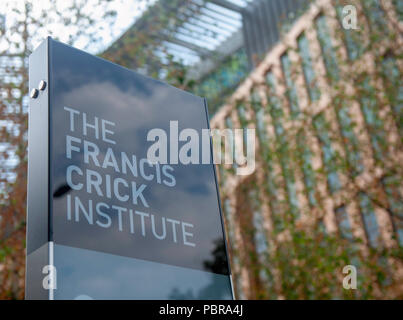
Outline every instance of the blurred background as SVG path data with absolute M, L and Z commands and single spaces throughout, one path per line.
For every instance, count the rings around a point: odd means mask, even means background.
M 0 299 L 24 299 L 28 97 L 28 56 L 47 35 L 56 39 L 177 87 L 207 98 L 212 128 L 255 128 L 257 133 L 256 156 L 257 168 L 250 176 L 236 176 L 237 165 L 219 165 L 217 169 L 236 297 L 246 299 L 403 299 L 403 191 L 402 174 L 403 152 L 402 144 L 403 128 L 403 1 L 397 0 L 144 0 L 85 0 L 53 1 L 3 0 L 0 4 Z M 353 265 L 357 271 L 357 289 L 343 287 L 343 267 Z M 224 152 L 234 152 L 231 144 L 222 146 Z

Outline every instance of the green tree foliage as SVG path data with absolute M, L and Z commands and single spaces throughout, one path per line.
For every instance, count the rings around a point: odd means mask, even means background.
M 15 1 L 2 1 L 0 8 L 0 79 L 0 240 L 0 298 L 20 299 L 24 297 L 25 275 L 25 233 L 26 211 L 27 154 L 28 98 L 28 57 L 34 48 L 48 35 L 70 44 L 77 44 L 86 49 L 97 47 L 102 44 L 101 31 L 108 28 L 113 24 L 116 12 L 109 7 L 110 1 L 95 0 L 55 1 L 43 1 L 39 2 L 31 0 Z

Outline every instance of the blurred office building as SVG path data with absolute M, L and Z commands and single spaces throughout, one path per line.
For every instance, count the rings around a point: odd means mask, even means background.
M 176 0 L 157 2 L 102 55 L 148 75 L 155 75 L 163 79 L 168 75 L 164 66 L 172 61 L 186 68 L 186 77 L 195 83 L 189 90 L 208 99 L 212 129 L 239 128 L 256 128 L 256 169 L 252 175 L 236 175 L 237 164 L 218 165 L 218 172 L 222 206 L 229 246 L 235 293 L 238 298 L 286 299 L 315 298 L 341 299 L 346 298 L 403 298 L 403 189 L 402 176 L 403 150 L 402 146 L 403 128 L 403 10 L 402 1 L 385 0 L 345 1 L 326 0 L 310 1 L 286 0 Z M 357 271 L 357 290 L 343 286 L 343 268 L 351 264 Z M 139 34 L 146 32 L 149 46 L 136 49 Z M 229 146 L 223 143 L 223 152 L 233 152 L 234 137 Z

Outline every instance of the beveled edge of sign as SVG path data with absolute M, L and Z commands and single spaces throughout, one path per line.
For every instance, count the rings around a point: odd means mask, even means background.
M 212 139 L 210 135 L 210 155 L 211 159 L 210 160 L 213 167 L 214 178 L 216 189 L 216 193 L 220 218 L 222 233 L 224 244 L 227 263 L 228 276 L 230 284 L 231 289 L 232 299 L 235 299 L 234 289 L 233 285 L 232 272 L 231 268 L 229 255 L 228 251 L 227 238 L 224 225 L 224 221 L 223 217 L 222 208 L 219 189 L 219 185 L 217 179 L 216 166 L 213 159 L 213 148 Z M 207 124 L 209 130 L 211 129 L 210 126 L 209 115 L 208 110 L 207 99 L 203 97 Z
M 35 97 L 30 97 L 28 113 L 28 162 L 27 185 L 26 248 L 26 264 L 25 281 L 26 285 L 25 296 L 26 299 L 48 299 L 48 293 L 42 286 L 42 273 L 43 267 L 49 264 L 49 252 L 48 248 L 50 238 L 49 225 L 49 46 L 50 38 L 46 38 L 29 56 L 29 90 L 38 89 L 38 93 Z M 38 88 L 42 80 L 46 83 L 45 88 Z

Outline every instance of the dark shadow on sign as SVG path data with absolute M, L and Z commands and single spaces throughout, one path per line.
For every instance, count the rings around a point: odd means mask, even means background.
M 71 187 L 66 184 L 61 186 L 54 192 L 53 196 L 54 198 L 58 198 L 63 196 L 68 193 L 71 189 Z
M 169 295 L 169 299 L 180 300 L 184 300 L 188 299 L 192 300 L 207 299 L 219 299 L 228 298 L 228 286 L 222 282 L 215 279 L 214 278 L 215 275 L 211 274 L 211 281 L 206 286 L 202 288 L 195 294 L 192 289 L 190 289 L 181 292 L 178 288 L 173 288 L 171 293 Z M 215 246 L 211 253 L 212 253 L 212 260 L 205 260 L 203 264 L 206 271 L 212 272 L 216 274 L 227 275 L 228 273 L 228 267 L 227 263 L 225 245 L 223 239 L 218 239 L 214 241 Z

